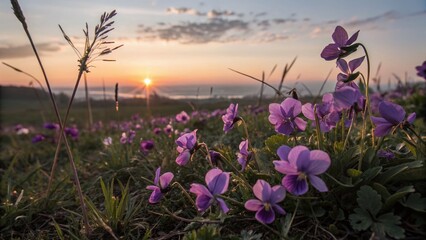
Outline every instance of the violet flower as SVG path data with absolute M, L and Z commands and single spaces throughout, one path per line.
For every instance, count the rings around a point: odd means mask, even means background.
M 228 108 L 227 107 L 226 114 L 222 116 L 222 119 L 224 123 L 223 131 L 226 133 L 230 131 L 233 128 L 234 124 L 240 119 L 237 117 L 238 111 L 238 104 L 234 104 L 232 102 Z
M 77 140 L 79 137 L 79 132 L 78 127 L 77 129 L 74 125 L 73 127 L 66 127 L 64 130 L 65 134 L 69 136 L 74 140 Z
M 418 76 L 423 77 L 426 81 L 426 61 L 424 61 L 422 65 L 416 66 L 416 68 L 414 68 L 418 71 L 417 74 Z
M 198 211 L 204 211 L 209 208 L 213 204 L 218 203 L 219 207 L 223 213 L 227 213 L 229 210 L 224 200 L 217 196 L 226 192 L 228 188 L 230 176 L 230 172 L 224 172 L 221 170 L 216 168 L 208 171 L 205 177 L 205 181 L 207 185 L 207 189 L 203 184 L 192 183 L 191 185 L 190 192 L 196 194 L 196 204 Z
M 249 144 L 248 139 L 243 141 L 239 144 L 239 151 L 237 154 L 237 160 L 238 162 L 242 167 L 241 171 L 244 171 L 252 155 L 252 151 L 248 151 L 248 149 Z
M 146 154 L 154 148 L 154 144 L 153 140 L 143 140 L 142 142 L 141 140 L 140 147 L 140 151 Z
M 153 133 L 156 135 L 158 135 L 162 133 L 162 129 L 157 127 L 153 129 Z
M 191 158 L 197 146 L 197 141 L 196 132 L 197 130 L 192 131 L 192 132 L 184 134 L 181 136 L 176 140 L 176 144 L 178 145 L 177 150 L 179 153 L 178 157 L 176 159 L 176 163 L 181 166 L 183 166 L 187 164 Z
M 321 132 L 328 132 L 334 128 L 340 120 L 340 116 L 338 112 L 334 108 L 333 96 L 330 92 L 323 95 L 322 103 L 316 105 L 316 115 L 319 121 L 320 127 Z M 312 121 L 312 126 L 315 127 L 316 125 L 314 109 L 315 106 L 310 103 L 307 103 L 302 106 L 302 112 L 304 116 Z
M 59 128 L 59 124 L 55 123 L 45 123 L 44 126 L 44 128 L 51 130 L 58 130 Z
M 245 208 L 250 211 L 256 211 L 255 218 L 260 222 L 266 224 L 272 223 L 275 219 L 275 212 L 282 215 L 287 214 L 282 207 L 277 204 L 284 200 L 286 194 L 285 190 L 282 186 L 278 185 L 271 188 L 270 184 L 263 180 L 259 179 L 253 187 L 253 192 L 257 199 L 252 199 L 248 200 L 245 204 Z
M 221 160 L 221 154 L 218 152 L 213 150 L 209 150 L 209 154 L 211 162 L 212 165 L 214 166 L 218 166 L 218 165 Z M 208 157 L 207 159 L 209 159 Z
M 42 134 L 39 134 L 35 135 L 32 139 L 32 143 L 37 143 L 42 141 L 45 140 L 45 136 L 42 135 Z
M 190 116 L 184 111 L 180 112 L 182 113 L 177 114 L 175 118 L 177 122 L 180 122 L 185 124 L 186 123 L 190 120 Z
M 405 127 L 413 123 L 416 117 L 416 113 L 414 112 L 408 115 L 407 119 L 405 119 L 406 112 L 401 106 L 391 102 L 386 101 L 382 101 L 379 105 L 379 110 L 381 117 L 376 117 L 372 116 L 371 119 L 375 126 L 374 132 L 375 136 L 380 137 L 384 136 L 390 133 L 393 128 L 395 129 L 399 126 Z
M 112 145 L 112 138 L 110 137 L 106 137 L 105 139 L 104 137 L 103 143 L 105 146 L 109 146 Z
M 356 104 L 360 105 L 357 107 L 363 108 L 365 100 L 365 99 L 361 93 L 358 88 L 355 88 L 351 86 L 344 86 L 338 89 L 337 88 L 333 94 L 334 108 L 338 111 L 346 110 L 352 108 Z
M 354 72 L 362 63 L 365 57 L 364 55 L 363 57 L 357 58 L 352 60 L 347 63 L 346 60 L 342 59 L 337 60 L 337 65 L 342 72 L 338 74 L 337 78 L 338 82 L 338 84 L 342 85 L 345 83 L 353 83 L 353 79 L 354 80 L 359 76 L 359 72 L 354 73 Z
M 281 104 L 273 103 L 269 105 L 269 110 L 270 114 L 268 119 L 271 124 L 275 125 L 275 131 L 286 135 L 290 135 L 296 131 L 304 131 L 307 123 L 301 118 L 297 117 L 301 112 L 301 106 L 302 108 L 301 102 L 295 99 L 291 98 L 286 98 Z
M 298 146 L 291 148 L 288 146 L 284 145 L 278 148 L 277 153 L 281 160 L 272 161 L 276 170 L 281 173 L 286 174 L 282 181 L 283 186 L 291 193 L 295 195 L 304 195 L 308 190 L 308 179 L 315 189 L 321 192 L 327 192 L 328 189 L 324 181 L 316 175 L 324 173 L 329 167 L 331 162 L 329 156 L 326 152 L 319 150 L 314 150 L 310 151 L 306 146 Z
M 154 184 L 155 185 L 150 185 L 145 188 L 153 191 L 150 196 L 149 201 L 149 203 L 153 204 L 158 203 L 161 199 L 164 193 L 166 192 L 169 185 L 174 177 L 173 173 L 169 172 L 167 172 L 160 176 L 161 168 L 161 167 L 157 168 L 155 175 Z
M 353 44 L 356 40 L 358 36 L 359 31 L 355 32 L 348 40 L 348 35 L 346 31 L 343 27 L 339 26 L 337 26 L 334 31 L 332 35 L 332 36 L 334 43 L 332 43 L 326 46 L 321 53 L 321 57 L 328 61 L 344 57 L 356 50 L 350 50 L 346 49 L 346 48 Z
M 120 143 L 123 144 L 130 144 L 132 143 L 134 138 L 136 134 L 136 132 L 132 130 L 131 131 L 130 129 L 128 133 L 124 132 L 123 131 L 122 135 L 120 139 Z
M 395 158 L 395 154 L 389 150 L 380 149 L 377 153 L 377 156 L 381 158 L 385 158 L 386 160 L 390 160 Z

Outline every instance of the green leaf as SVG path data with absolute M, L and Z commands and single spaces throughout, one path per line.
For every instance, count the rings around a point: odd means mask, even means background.
M 268 151 L 269 151 L 274 154 L 276 154 L 278 148 L 283 145 L 286 145 L 288 141 L 288 137 L 284 135 L 278 134 L 270 137 L 265 140 L 265 145 Z
M 412 193 L 414 194 L 410 194 L 406 200 L 401 201 L 401 204 L 404 206 L 412 209 L 419 212 L 426 212 L 426 198 L 421 198 L 421 194 L 419 193 Z
M 394 177 L 408 169 L 413 168 L 417 168 L 422 166 L 422 161 L 415 161 L 411 162 L 405 163 L 392 167 L 391 167 L 382 173 L 378 178 L 378 182 L 379 182 L 382 184 L 384 184 L 388 182 L 394 178 Z
M 373 221 L 371 218 L 369 213 L 365 210 L 360 208 L 357 208 L 353 211 L 356 213 L 349 215 L 349 219 L 351 224 L 353 228 L 354 229 L 358 231 L 362 231 L 366 230 L 372 225 Z
M 369 211 L 372 215 L 373 217 L 377 215 L 377 213 L 381 210 L 382 206 L 381 197 L 374 189 L 369 186 L 362 186 L 358 192 L 357 193 L 358 198 L 357 199 L 358 205 L 363 209 Z
M 381 196 L 384 200 L 387 200 L 390 196 L 390 194 L 386 188 L 387 187 L 385 187 L 379 183 L 373 183 L 373 187 Z
M 383 168 L 381 167 L 372 167 L 374 168 L 370 168 L 363 172 L 363 174 L 361 174 L 361 178 L 364 180 L 361 182 L 367 183 L 371 181 L 373 179 L 381 172 Z
M 400 189 L 395 193 L 388 198 L 385 202 L 383 209 L 386 210 L 387 210 L 394 206 L 395 203 L 410 193 L 415 192 L 415 191 L 414 187 L 410 185 L 411 186 L 407 186 Z
M 387 235 L 396 239 L 400 239 L 405 238 L 405 230 L 397 225 L 401 225 L 401 217 L 397 216 L 392 213 L 387 213 L 380 216 L 379 216 L 377 225 L 378 224 L 382 224 L 383 228 Z

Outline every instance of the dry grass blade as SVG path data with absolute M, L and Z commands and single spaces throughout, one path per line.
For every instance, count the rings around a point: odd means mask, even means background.
M 282 93 L 277 89 L 271 85 L 261 80 L 249 75 L 238 71 L 230 68 L 227 68 L 230 70 L 234 72 L 250 78 L 256 81 L 260 82 L 273 89 L 276 93 L 278 95 L 282 96 Z

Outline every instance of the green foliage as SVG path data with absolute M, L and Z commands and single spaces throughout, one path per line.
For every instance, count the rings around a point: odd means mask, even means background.
M 404 229 L 399 226 L 401 223 L 401 218 L 398 216 L 396 216 L 392 213 L 387 213 L 377 216 L 382 209 L 383 203 L 382 205 L 381 197 L 374 189 L 369 186 L 363 186 L 357 193 L 358 197 L 357 200 L 359 208 L 354 209 L 354 213 L 349 216 L 350 223 L 355 230 L 362 231 L 369 229 L 382 239 L 387 235 L 396 239 L 401 239 L 405 237 L 404 233 Z
M 408 197 L 401 201 L 401 204 L 404 206 L 419 212 L 425 213 L 426 211 L 426 198 L 422 198 L 420 193 L 413 193 L 408 196 Z
M 216 225 L 205 225 L 200 228 L 196 230 L 194 230 L 184 236 L 183 240 L 218 240 L 222 239 L 220 235 L 220 233 Z

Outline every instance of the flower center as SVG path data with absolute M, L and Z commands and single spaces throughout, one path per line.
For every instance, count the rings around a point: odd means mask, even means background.
M 307 179 L 307 175 L 303 172 L 300 172 L 297 179 L 298 181 L 302 180 L 306 180 Z
M 269 203 L 264 203 L 264 208 L 266 211 L 270 211 L 271 207 L 271 204 Z

